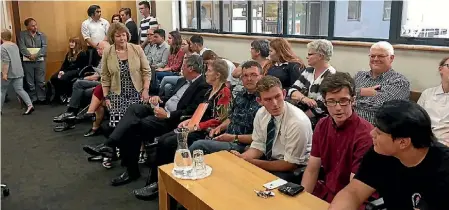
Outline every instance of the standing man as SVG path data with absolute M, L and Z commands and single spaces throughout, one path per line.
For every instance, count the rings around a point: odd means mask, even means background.
M 98 66 L 101 59 L 98 54 L 96 49 L 101 41 L 107 40 L 107 32 L 110 25 L 108 21 L 102 18 L 101 17 L 101 10 L 100 6 L 96 5 L 91 5 L 87 11 L 89 18 L 82 23 L 81 28 L 81 32 L 84 39 L 88 43 L 89 65 Z
M 21 32 L 19 38 L 19 44 L 20 52 L 23 56 L 23 62 L 25 77 L 28 86 L 29 94 L 31 99 L 34 104 L 39 104 L 37 103 L 46 104 L 45 77 L 45 59 L 47 52 L 47 38 L 43 33 L 38 31 L 37 22 L 32 18 L 27 18 L 24 23 L 26 30 Z
M 120 17 L 123 23 L 125 23 L 125 24 L 129 31 L 131 35 L 130 40 L 129 42 L 135 44 L 139 44 L 139 41 L 138 28 L 131 16 L 131 9 L 129 8 L 121 8 L 119 12 Z
M 157 19 L 150 14 L 150 5 L 148 1 L 141 1 L 139 4 L 139 10 L 141 14 L 145 17 L 141 20 L 140 25 L 140 40 L 141 46 L 144 50 L 145 46 L 150 42 L 147 38 L 148 34 L 148 29 L 153 28 L 157 29 L 158 27 L 158 23 Z

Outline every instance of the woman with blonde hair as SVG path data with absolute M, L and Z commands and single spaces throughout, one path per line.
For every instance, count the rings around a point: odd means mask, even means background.
M 293 85 L 298 78 L 302 70 L 305 69 L 305 65 L 301 59 L 295 55 L 290 45 L 285 39 L 281 38 L 275 38 L 270 43 L 270 59 L 263 68 L 265 75 L 270 75 L 279 78 L 282 84 L 282 87 L 287 90 Z
M 107 37 L 111 45 L 104 50 L 102 58 L 102 64 L 101 81 L 103 92 L 105 99 L 106 106 L 110 111 L 110 127 L 115 127 L 124 114 L 128 107 L 133 104 L 144 102 L 148 102 L 149 98 L 150 71 L 150 67 L 142 48 L 138 45 L 128 43 L 130 37 L 130 33 L 127 27 L 122 23 L 113 23 L 109 28 Z
M 1 102 L 0 113 L 2 110 L 8 88 L 10 84 L 12 85 L 16 93 L 17 93 L 27 106 L 27 110 L 22 115 L 28 115 L 32 113 L 34 109 L 32 102 L 28 94 L 23 88 L 23 82 L 24 72 L 21 60 L 18 46 L 15 43 L 11 42 L 12 38 L 12 33 L 7 29 L 1 30 L 1 77 L 2 75 L 1 84 Z
M 69 40 L 68 51 L 65 57 L 64 61 L 59 70 L 59 71 L 52 75 L 51 80 L 50 78 L 51 83 L 55 89 L 55 99 L 65 103 L 71 95 L 73 80 L 78 77 L 79 71 L 85 67 L 88 66 L 89 58 L 83 48 L 81 40 L 77 37 L 71 37 Z

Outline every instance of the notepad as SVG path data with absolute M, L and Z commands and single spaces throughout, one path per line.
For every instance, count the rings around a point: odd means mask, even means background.
M 31 54 L 37 54 L 39 52 L 41 48 L 27 48 L 27 49 L 30 53 Z M 31 61 L 30 59 L 24 56 L 23 57 L 23 61 Z M 44 61 L 44 58 L 43 57 L 39 57 L 36 61 Z

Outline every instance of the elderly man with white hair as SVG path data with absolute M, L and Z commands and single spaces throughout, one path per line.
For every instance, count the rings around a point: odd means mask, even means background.
M 407 78 L 403 75 L 397 72 L 392 69 L 392 64 L 395 57 L 393 47 L 390 43 L 383 41 L 371 45 L 369 59 L 370 71 L 358 71 L 355 76 L 356 96 L 355 111 L 362 117 L 374 125 L 374 116 L 379 107 L 385 102 L 392 100 L 399 99 L 408 100 L 410 93 L 410 84 Z
M 308 43 L 307 48 L 308 50 L 307 59 L 309 67 L 302 71 L 298 79 L 288 91 L 288 94 L 293 102 L 297 104 L 308 116 L 312 122 L 312 126 L 316 125 L 319 119 L 327 115 L 327 110 L 324 104 L 323 98 L 319 90 L 320 89 L 320 85 L 324 78 L 331 74 L 335 74 L 336 70 L 329 63 L 333 54 L 333 46 L 331 42 L 327 40 L 321 39 Z

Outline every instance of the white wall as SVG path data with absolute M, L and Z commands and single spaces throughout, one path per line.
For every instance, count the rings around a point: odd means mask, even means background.
M 420 51 L 410 50 L 395 50 L 396 58 L 394 62 L 394 69 L 402 73 L 410 80 L 412 89 L 416 91 L 422 91 L 427 88 L 438 85 L 440 81 L 438 70 L 438 62 L 444 57 L 449 56 L 449 53 L 439 52 Z M 334 56 L 331 62 L 334 67 L 340 71 L 349 72 L 353 74 L 360 70 L 366 70 L 369 68 L 368 64 L 369 60 L 368 55 L 369 51 L 369 47 L 334 46 Z M 205 41 L 205 46 L 213 50 L 220 56 L 235 62 L 241 62 L 250 58 L 249 52 L 251 40 L 230 38 L 204 37 Z M 157 1 L 157 9 L 158 19 L 164 27 L 172 25 L 172 14 L 167 12 L 171 7 L 171 1 Z M 292 45 L 296 54 L 303 59 L 305 59 L 307 52 L 305 44 L 301 44 L 293 43 Z

